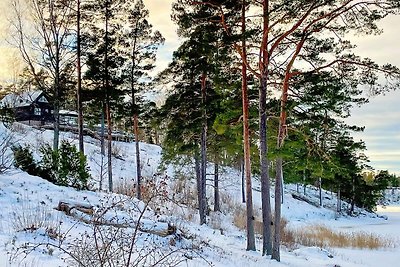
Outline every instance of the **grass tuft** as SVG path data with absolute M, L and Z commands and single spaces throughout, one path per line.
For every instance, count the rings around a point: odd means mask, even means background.
M 395 247 L 395 242 L 389 238 L 385 238 L 374 234 L 361 231 L 357 232 L 336 232 L 324 225 L 318 224 L 308 226 L 293 230 L 287 229 L 282 242 L 292 247 L 296 244 L 299 244 L 305 246 L 314 246 L 322 248 L 330 248 L 334 247 L 341 248 L 353 248 L 368 249 L 391 248 Z

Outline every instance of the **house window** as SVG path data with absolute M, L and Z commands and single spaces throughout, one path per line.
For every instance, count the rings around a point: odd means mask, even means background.
M 34 111 L 34 115 L 40 116 L 41 114 L 41 109 L 39 108 L 35 108 Z

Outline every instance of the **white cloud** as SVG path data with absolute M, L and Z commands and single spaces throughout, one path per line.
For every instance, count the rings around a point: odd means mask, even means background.
M 150 12 L 149 16 L 149 20 L 152 24 L 155 30 L 159 30 L 166 40 L 164 46 L 159 49 L 157 60 L 157 66 L 155 72 L 158 72 L 166 68 L 168 64 L 171 60 L 173 51 L 179 46 L 180 42 L 179 38 L 176 31 L 177 27 L 176 26 L 171 19 L 171 12 L 172 4 L 173 0 L 143 0 L 146 7 Z

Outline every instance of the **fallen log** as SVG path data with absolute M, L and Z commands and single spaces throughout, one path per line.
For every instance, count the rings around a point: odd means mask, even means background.
M 172 224 L 164 222 L 155 222 L 151 220 L 145 219 L 139 220 L 141 221 L 136 221 L 129 216 L 121 212 L 120 216 L 115 215 L 111 216 L 107 216 L 107 212 L 111 209 L 104 209 L 100 211 L 96 212 L 93 206 L 85 203 L 81 203 L 68 201 L 60 201 L 58 205 L 55 209 L 63 212 L 67 215 L 72 217 L 77 220 L 89 224 L 104 226 L 110 226 L 118 228 L 134 228 L 138 227 L 139 231 L 156 235 L 162 237 L 164 237 L 175 234 L 177 232 L 177 228 Z
M 67 215 L 71 215 L 71 210 L 74 209 L 75 209 L 84 213 L 93 215 L 94 213 L 94 208 L 92 205 L 84 203 L 73 202 L 59 201 L 59 203 L 56 209 L 57 210 L 59 211 L 63 211 Z
M 319 203 L 317 203 L 306 197 L 302 195 L 294 193 L 291 194 L 293 198 L 298 200 L 303 201 L 311 205 L 318 207 L 320 207 Z

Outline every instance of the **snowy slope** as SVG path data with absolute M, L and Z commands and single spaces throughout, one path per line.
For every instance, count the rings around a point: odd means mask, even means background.
M 92 230 L 90 226 L 54 209 L 61 200 L 74 201 L 91 205 L 98 209 L 114 203 L 123 203 L 122 207 L 111 211 L 107 218 L 126 222 L 135 217 L 140 216 L 140 209 L 144 204 L 136 200 L 121 195 L 90 191 L 77 191 L 71 188 L 56 186 L 38 177 L 31 176 L 18 170 L 13 169 L 0 176 L 0 266 L 70 266 L 66 254 L 52 247 L 41 246 L 32 251 L 26 256 L 23 252 L 35 244 L 46 243 L 57 245 L 57 239 L 51 239 L 45 229 L 53 228 L 62 233 L 68 233 L 66 244 Z M 288 248 L 282 247 L 282 255 L 280 263 L 261 256 L 259 251 L 249 252 L 245 250 L 246 245 L 245 232 L 234 226 L 232 222 L 232 212 L 218 213 L 211 213 L 208 225 L 198 226 L 198 215 L 185 206 L 177 207 L 170 203 L 164 202 L 160 212 L 150 209 L 143 213 L 143 224 L 152 226 L 162 223 L 172 223 L 177 226 L 183 238 L 177 243 L 171 245 L 172 237 L 160 238 L 155 241 L 161 246 L 172 246 L 179 249 L 186 249 L 189 245 L 194 248 L 190 255 L 185 252 L 178 254 L 186 260 L 179 266 L 297 266 L 301 267 L 334 266 L 356 266 L 385 267 L 396 266 L 400 258 L 400 250 L 398 245 L 394 248 L 371 250 L 305 247 Z M 389 207 L 379 212 L 388 216 L 388 221 L 369 213 L 356 218 L 343 216 L 338 217 L 333 208 L 336 201 L 334 195 L 324 191 L 324 204 L 329 208 L 320 208 L 292 198 L 291 194 L 296 188 L 291 185 L 286 185 L 284 202 L 282 208 L 282 213 L 289 223 L 288 227 L 297 228 L 312 224 L 323 224 L 339 231 L 363 231 L 389 237 L 396 243 L 400 241 L 400 234 L 397 228 L 400 223 L 400 209 Z M 156 179 L 166 179 L 167 185 L 172 187 L 178 174 L 170 165 L 165 172 L 160 174 L 158 168 L 161 158 L 161 147 L 140 143 L 143 166 L 143 176 Z M 135 170 L 135 148 L 133 143 L 115 142 L 115 151 L 118 156 L 113 162 L 116 185 L 119 181 L 132 181 L 136 175 Z M 13 131 L 13 141 L 23 144 L 29 144 L 34 151 L 44 142 L 51 142 L 53 132 L 36 130 L 19 124 Z M 223 194 L 240 206 L 240 173 L 227 167 L 221 176 L 221 186 Z M 100 151 L 98 141 L 85 137 L 85 150 L 88 156 L 92 177 L 99 177 Z M 44 224 L 38 229 L 21 229 L 21 217 L 31 222 L 33 217 Z M 255 181 L 254 190 L 254 201 L 256 213 L 261 211 L 259 185 Z M 69 133 L 62 133 L 61 138 L 77 143 L 76 135 Z M 308 197 L 315 198 L 316 192 L 311 188 L 307 188 Z M 0 124 L 0 135 L 10 132 Z M 261 240 L 257 237 L 257 248 L 261 249 Z M 194 187 L 194 180 L 185 187 Z M 93 187 L 98 187 L 98 181 L 93 181 Z M 145 243 L 144 239 L 137 244 Z M 229 209 L 230 205 L 222 208 Z M 190 169 L 184 171 L 189 173 Z

